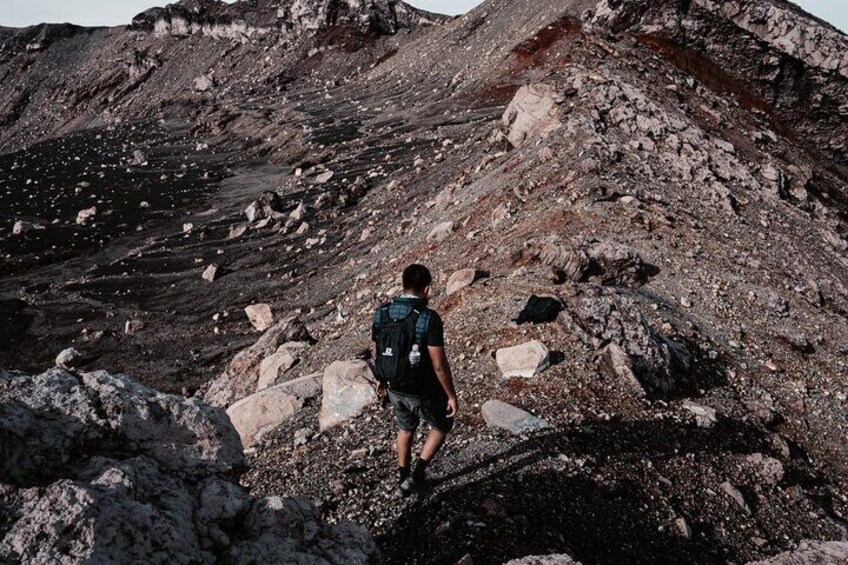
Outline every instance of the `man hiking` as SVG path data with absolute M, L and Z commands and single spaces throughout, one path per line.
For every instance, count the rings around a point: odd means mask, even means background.
M 375 366 L 377 377 L 387 393 L 394 410 L 399 428 L 397 439 L 397 457 L 399 469 L 399 483 L 396 493 L 402 497 L 426 492 L 426 469 L 443 445 L 447 435 L 453 426 L 458 404 L 451 371 L 444 348 L 443 322 L 438 314 L 427 306 L 432 276 L 429 270 L 422 265 L 412 264 L 403 271 L 403 294 L 378 309 L 373 316 L 372 338 L 376 346 Z M 430 433 L 415 464 L 411 467 L 411 453 L 414 436 L 421 419 L 429 425 Z

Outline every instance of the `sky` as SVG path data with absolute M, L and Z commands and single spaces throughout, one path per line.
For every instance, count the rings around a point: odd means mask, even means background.
M 167 4 L 170 0 L 0 0 L 0 26 L 20 27 L 45 22 L 69 22 L 87 26 L 128 24 L 135 15 L 152 6 Z M 848 0 L 795 0 L 806 10 L 830 22 L 844 31 L 848 32 Z M 406 0 L 412 5 L 435 12 L 453 14 L 463 13 L 477 4 L 479 0 Z

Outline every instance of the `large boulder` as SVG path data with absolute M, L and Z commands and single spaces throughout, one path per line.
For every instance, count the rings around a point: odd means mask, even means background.
M 260 365 L 260 374 L 256 389 L 260 391 L 276 384 L 278 380 L 298 362 L 300 358 L 300 351 L 310 344 L 303 342 L 287 342 L 279 347 L 275 353 L 263 359 Z
M 832 565 L 848 563 L 848 542 L 840 541 L 802 541 L 796 550 L 785 552 L 765 560 L 754 562 L 750 562 L 746 565 Z
M 504 113 L 502 121 L 508 131 L 507 138 L 514 147 L 521 147 L 528 139 L 546 135 L 561 127 L 562 123 L 558 116 L 558 105 L 560 98 L 550 85 L 539 83 L 523 86 L 516 94 Z
M 205 400 L 214 406 L 225 407 L 257 391 L 262 361 L 266 358 L 275 353 L 280 346 L 288 342 L 314 342 L 304 324 L 297 318 L 289 318 L 278 323 L 266 331 L 260 339 L 253 345 L 237 354 L 230 363 L 220 377 L 213 381 L 204 396 Z
M 379 552 L 366 530 L 352 524 L 328 525 L 320 521 L 316 507 L 301 498 L 254 499 L 238 482 L 238 472 L 246 466 L 239 439 L 225 413 L 194 399 L 162 394 L 143 386 L 128 377 L 101 372 L 79 375 L 55 369 L 36 377 L 0 372 L 0 509 L 0 562 L 44 564 L 119 563 L 238 563 L 261 562 L 296 563 L 379 563 Z
M 321 410 L 319 420 L 320 430 L 325 430 L 357 416 L 368 406 L 378 401 L 377 383 L 369 366 L 365 361 L 338 361 L 330 365 L 325 371 L 323 379 L 323 394 Z
M 484 276 L 482 272 L 472 268 L 467 268 L 454 272 L 448 279 L 446 286 L 446 294 L 449 296 L 462 289 L 471 285 L 480 278 Z
M 541 342 L 535 340 L 511 347 L 499 349 L 496 353 L 496 361 L 499 368 L 505 378 L 516 377 L 532 378 L 546 369 L 549 365 L 550 361 L 548 348 Z
M 260 441 L 263 434 L 275 428 L 297 414 L 303 406 L 302 400 L 290 394 L 282 387 L 271 387 L 240 400 L 227 409 L 227 413 L 239 434 L 244 447 L 251 447 Z
M 321 394 L 323 374 L 319 373 L 296 379 L 262 390 L 235 403 L 227 409 L 227 413 L 238 433 L 245 448 L 250 447 L 261 441 L 263 435 L 297 415 L 307 401 Z
M 521 435 L 534 431 L 551 427 L 548 422 L 510 404 L 497 400 L 489 400 L 482 405 L 482 413 L 484 420 L 489 427 L 494 427 L 503 429 L 517 435 Z

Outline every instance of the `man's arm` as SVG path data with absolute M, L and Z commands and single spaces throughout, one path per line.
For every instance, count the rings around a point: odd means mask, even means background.
M 448 412 L 447 416 L 453 418 L 456 414 L 458 406 L 458 402 L 453 380 L 452 372 L 447 357 L 444 346 L 429 346 L 428 349 L 434 370 L 440 383 L 448 397 Z

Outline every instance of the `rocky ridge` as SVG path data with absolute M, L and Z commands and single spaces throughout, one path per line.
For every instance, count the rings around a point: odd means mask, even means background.
M 329 521 L 354 520 L 373 531 L 387 561 L 401 563 L 502 562 L 551 554 L 586 563 L 740 563 L 838 556 L 846 535 L 845 348 L 848 276 L 844 151 L 846 94 L 838 32 L 784 2 L 567 1 L 490 0 L 461 18 L 378 37 L 336 26 L 292 37 L 278 30 L 273 13 L 246 22 L 273 28 L 268 34 L 237 39 L 132 31 L 151 50 L 128 59 L 139 90 L 109 100 L 72 89 L 81 120 L 104 146 L 105 175 L 138 168 L 165 188 L 176 182 L 181 166 L 147 149 L 142 118 L 162 119 L 178 158 L 209 172 L 208 183 L 166 216 L 132 221 L 119 242 L 102 242 L 97 254 L 53 264 L 50 246 L 35 248 L 61 227 L 18 204 L 39 190 L 6 188 L 15 213 L 3 235 L 7 258 L 22 264 L 0 284 L 12 347 L 2 353 L 5 366 L 34 368 L 71 343 L 101 367 L 117 367 L 169 391 L 200 395 L 231 412 L 252 445 L 243 483 L 259 498 L 296 492 L 316 501 Z M 398 291 L 397 272 L 412 260 L 427 263 L 436 274 L 434 304 L 443 314 L 462 405 L 453 440 L 431 470 L 436 486 L 430 498 L 399 503 L 392 498 L 392 415 L 379 404 L 363 357 L 371 311 Z M 39 145 L 0 158 L 14 185 L 98 196 L 99 182 L 89 169 L 74 173 L 69 185 L 40 174 Z M 9 148 L 38 138 L 25 128 L 55 103 L 16 72 L 10 84 L 36 102 L 13 104 L 18 119 L 2 132 Z M 94 202 L 72 199 L 65 233 L 107 233 L 119 204 L 97 202 L 97 213 L 78 226 L 74 218 Z M 532 295 L 554 297 L 563 309 L 555 321 L 520 326 L 512 321 Z M 35 72 L 81 38 L 75 33 L 29 55 Z M 100 164 L 71 144 L 53 146 L 56 161 Z M 278 335 L 267 324 L 296 316 L 310 337 Z M 107 53 L 121 52 L 123 32 L 93 32 Z M 503 355 L 532 342 L 539 343 L 504 376 Z M 245 145 L 217 171 L 211 157 L 236 139 Z M 124 122 L 97 129 L 101 102 Z M 218 267 L 211 282 L 200 277 L 211 263 Z M 246 307 L 262 305 L 261 315 L 249 320 Z M 12 239 L 13 220 L 28 222 Z M 150 211 L 165 206 L 145 195 Z

